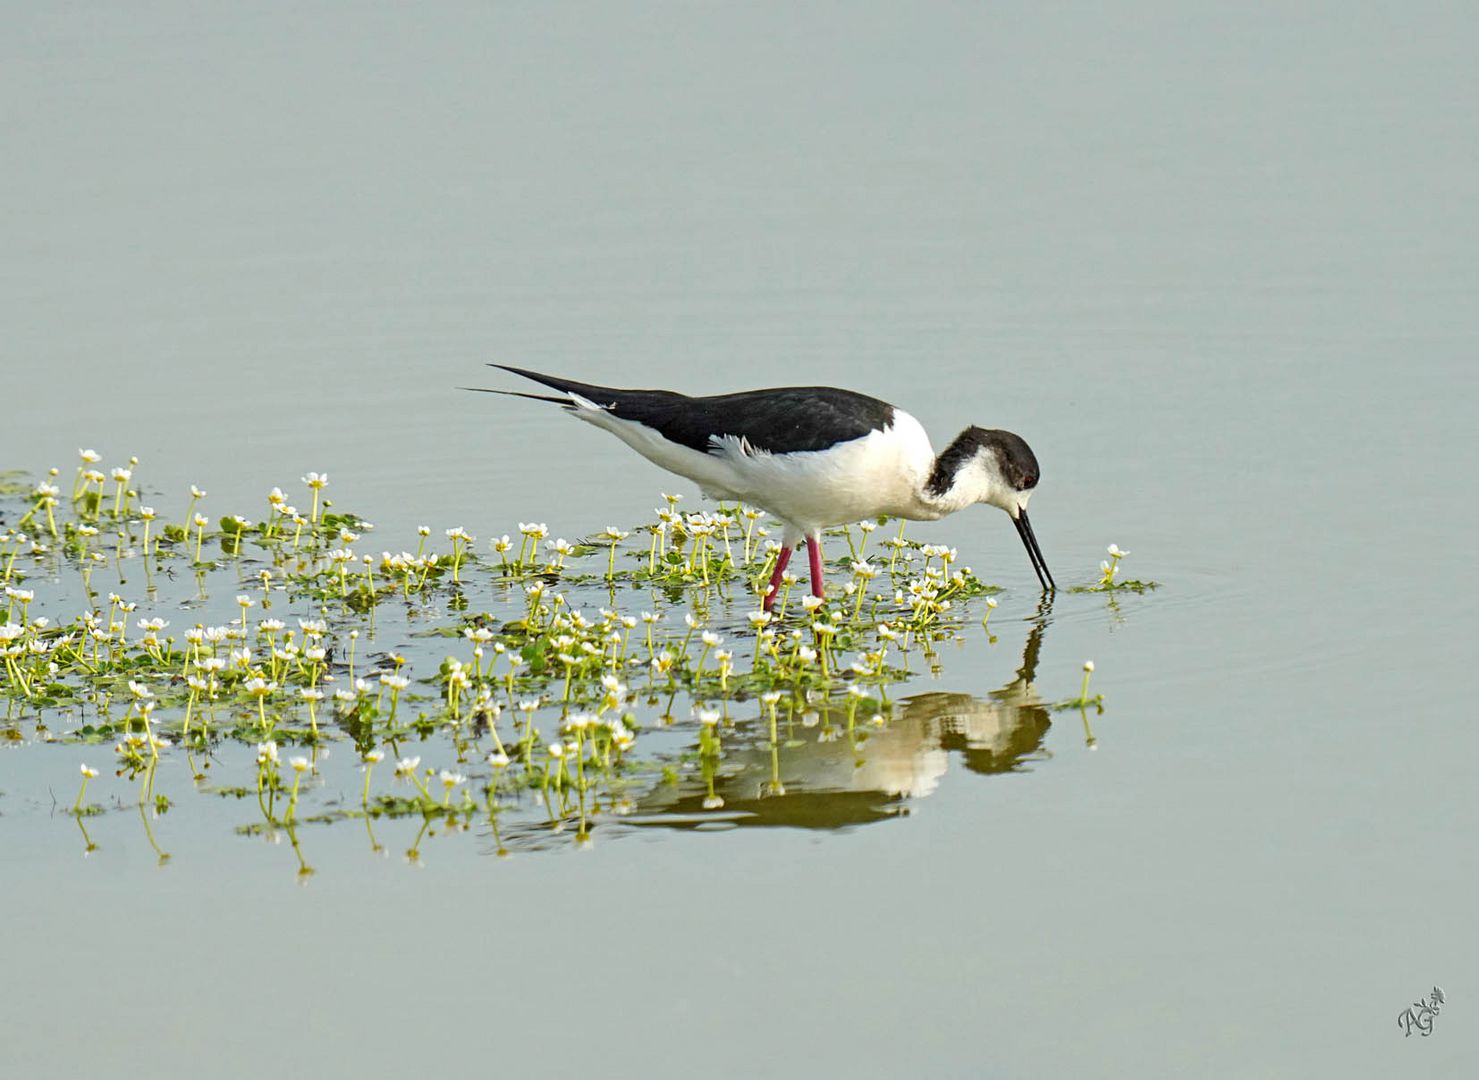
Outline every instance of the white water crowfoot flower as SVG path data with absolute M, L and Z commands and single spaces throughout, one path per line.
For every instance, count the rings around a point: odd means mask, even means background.
M 97 771 L 84 763 L 79 766 L 82 779 L 79 792 L 73 808 L 73 815 L 80 816 L 83 812 L 83 802 L 89 781 L 99 775 Z
M 400 693 L 408 687 L 410 682 L 409 678 L 391 673 L 383 673 L 378 677 L 382 688 L 389 688 L 391 692 L 391 699 L 390 718 L 394 719 L 397 712 Z
M 607 581 L 614 581 L 614 562 L 617 545 L 630 534 L 612 525 L 608 525 L 597 537 L 605 541 L 609 544 Z
M 319 521 L 320 507 L 320 495 L 323 489 L 328 486 L 329 480 L 327 473 L 309 472 L 301 478 L 302 482 L 310 488 L 312 495 L 312 505 L 308 523 L 316 529 Z
M 466 781 L 466 776 L 444 769 L 439 772 L 439 779 L 445 791 L 443 806 L 449 805 L 452 792 L 459 785 Z
M 1107 552 L 1110 556 L 1110 560 L 1101 562 L 1100 566 L 1102 577 L 1099 585 L 1103 587 L 1112 585 L 1115 578 L 1120 560 L 1129 555 L 1130 552 L 1120 549 L 1117 544 L 1112 543 L 1107 547 Z
M 363 763 L 361 767 L 364 774 L 364 779 L 362 791 L 362 804 L 367 810 L 369 805 L 369 788 L 374 766 L 383 760 L 385 756 L 384 750 L 376 749 L 366 752 L 363 756 Z
M 516 565 L 522 567 L 533 557 L 537 557 L 539 544 L 548 534 L 548 527 L 545 523 L 520 522 L 518 526 L 522 538 L 519 550 L 516 557 Z
M 265 708 L 265 701 L 277 688 L 276 683 L 268 681 L 263 675 L 257 674 L 245 681 L 242 687 L 248 695 L 255 698 L 257 702 L 259 723 L 265 732 L 270 732 L 272 727 L 267 718 Z
M 286 815 L 286 820 L 289 824 L 295 819 L 299 790 L 303 774 L 309 770 L 311 764 L 306 756 L 295 756 L 289 759 L 289 764 L 294 774 L 292 787 L 289 794 L 289 803 Z
M 993 597 L 988 596 L 985 600 L 986 612 L 981 621 L 982 628 L 987 627 L 991 614 L 998 606 L 998 601 Z
M 495 539 L 491 542 L 492 550 L 499 555 L 505 566 L 507 565 L 507 554 L 512 548 L 512 542 L 508 534 L 503 534 L 502 536 Z
M 313 687 L 303 687 L 298 690 L 299 695 L 308 705 L 309 719 L 314 739 L 318 740 L 319 732 L 316 717 L 316 707 L 318 702 L 324 700 L 326 695 L 323 690 Z
M 699 737 L 699 752 L 702 757 L 715 759 L 720 756 L 721 748 L 718 730 L 722 714 L 714 708 L 695 708 L 695 715 L 700 724 Z
M 445 534 L 452 543 L 452 578 L 453 582 L 459 582 L 460 567 L 466 552 L 470 550 L 475 540 L 474 536 L 460 526 L 445 530 Z
M 1075 703 L 1081 706 L 1089 704 L 1090 700 L 1088 693 L 1090 678 L 1095 669 L 1095 663 L 1091 660 L 1086 660 L 1083 664 L 1083 670 L 1084 674 L 1079 701 Z
M 564 538 L 560 538 L 546 544 L 547 550 L 552 551 L 555 557 L 552 561 L 552 566 L 563 568 L 568 557 L 574 554 L 575 546 L 571 544 Z

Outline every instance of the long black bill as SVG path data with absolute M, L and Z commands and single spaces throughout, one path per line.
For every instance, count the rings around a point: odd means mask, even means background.
M 1018 516 L 1013 519 L 1018 532 L 1025 546 L 1044 591 L 1056 591 L 1056 586 L 1047 567 L 1039 545 L 1025 511 L 1019 511 Z

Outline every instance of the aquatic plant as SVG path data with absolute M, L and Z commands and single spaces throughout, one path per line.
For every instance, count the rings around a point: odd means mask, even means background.
M 785 754 L 813 743 L 779 736 L 780 727 L 817 728 L 817 746 L 843 738 L 859 763 L 867 760 L 867 727 L 885 731 L 897 716 L 889 691 L 914 677 L 916 661 L 938 668 L 937 644 L 962 638 L 980 601 L 983 627 L 1000 601 L 950 547 L 916 544 L 899 529 L 871 559 L 866 548 L 880 521 L 839 529 L 849 555 L 829 563 L 834 597 L 791 599 L 792 574 L 773 613 L 759 603 L 778 551 L 762 512 L 736 506 L 686 514 L 668 494 L 653 521 L 571 542 L 532 521 L 478 549 L 475 537 L 460 526 L 443 530 L 444 551 L 421 526 L 414 552 L 370 549 L 371 523 L 333 507 L 322 472 L 303 474 L 311 509 L 302 515 L 278 486 L 268 490 L 265 516 L 207 515 L 207 492 L 192 485 L 180 518 L 166 518 L 140 498 L 138 459 L 104 473 L 97 452 L 83 449 L 70 496 L 63 497 L 57 469 L 31 487 L 2 489 L 14 521 L 0 530 L 0 577 L 6 600 L 0 633 L 6 732 L 42 743 L 112 748 L 115 778 L 129 782 L 156 852 L 150 820 L 174 804 L 154 787 L 162 755 L 182 756 L 198 790 L 256 804 L 246 835 L 285 832 L 308 874 L 296 827 L 344 820 L 419 819 L 422 833 L 484 822 L 503 852 L 510 831 L 531 847 L 573 824 L 577 841 L 588 842 L 593 822 L 632 815 L 652 794 L 696 776 L 706 788 L 700 810 L 723 809 L 719 788 L 732 768 L 729 734 L 752 722 L 765 728 L 769 796 L 781 796 Z M 361 772 L 359 803 L 313 802 L 322 762 L 335 742 L 353 745 Z M 250 783 L 219 784 L 194 762 L 198 754 L 243 767 Z M 75 815 L 103 812 L 83 803 L 95 771 L 84 764 Z M 388 786 L 376 786 L 374 769 L 389 753 L 397 763 Z
M 1073 586 L 1069 592 L 1110 592 L 1121 591 L 1141 593 L 1158 588 L 1159 582 L 1118 578 L 1119 564 L 1130 552 L 1120 549 L 1116 543 L 1110 543 L 1107 548 L 1108 560 L 1101 561 L 1099 569 L 1101 575 L 1099 581 L 1091 585 Z

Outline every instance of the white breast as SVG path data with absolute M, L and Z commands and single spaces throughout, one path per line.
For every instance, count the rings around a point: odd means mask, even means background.
M 916 419 L 904 411 L 896 409 L 892 426 L 824 450 L 778 455 L 754 451 L 733 438 L 721 440 L 722 456 L 743 479 L 744 488 L 734 493 L 745 502 L 764 508 L 805 536 L 832 525 L 856 521 L 882 514 L 901 515 L 912 509 L 934 459 L 927 435 Z

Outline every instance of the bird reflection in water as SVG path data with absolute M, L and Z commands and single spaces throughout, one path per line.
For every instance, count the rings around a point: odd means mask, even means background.
M 766 717 L 742 721 L 726 734 L 722 760 L 710 776 L 690 776 L 650 791 L 621 825 L 634 827 L 771 826 L 830 829 L 866 824 L 907 813 L 908 800 L 930 796 L 946 773 L 951 753 L 958 753 L 967 770 L 982 774 L 1015 772 L 1048 755 L 1043 747 L 1051 716 L 1033 684 L 1046 621 L 1039 618 L 1028 635 L 1016 677 L 986 696 L 935 692 L 910 697 L 885 708 L 886 723 L 877 727 L 870 718 L 848 723 L 848 705 L 837 701 L 781 711 L 774 743 Z

